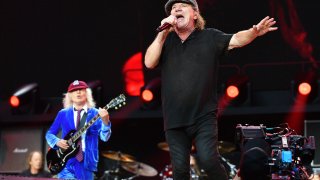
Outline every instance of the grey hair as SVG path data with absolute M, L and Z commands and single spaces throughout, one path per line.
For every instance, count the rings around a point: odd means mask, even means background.
M 88 108 L 96 107 L 95 106 L 96 104 L 93 98 L 92 91 L 90 88 L 86 88 L 86 95 L 87 101 L 86 103 Z M 72 106 L 73 104 L 73 102 L 71 98 L 71 94 L 72 93 L 68 92 L 64 94 L 63 102 L 63 106 L 64 108 L 68 108 Z

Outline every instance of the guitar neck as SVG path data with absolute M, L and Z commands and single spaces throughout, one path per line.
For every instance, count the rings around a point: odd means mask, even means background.
M 77 139 L 80 138 L 83 133 L 91 126 L 92 126 L 92 124 L 100 118 L 100 115 L 98 114 L 96 115 L 87 123 L 79 130 L 67 141 L 72 141 L 72 143 L 76 142 Z M 109 107 L 107 104 L 105 107 L 102 107 L 107 110 L 109 109 Z

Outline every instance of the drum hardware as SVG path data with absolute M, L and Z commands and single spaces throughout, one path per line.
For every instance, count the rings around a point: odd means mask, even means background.
M 150 166 L 144 163 L 136 161 L 136 158 L 131 155 L 123 153 L 119 151 L 104 151 L 106 152 L 101 152 L 102 156 L 112 160 L 116 160 L 116 164 L 112 169 L 104 171 L 104 174 L 102 178 L 101 176 L 101 179 L 105 179 L 110 180 L 108 179 L 115 180 L 130 180 L 140 176 L 144 176 L 149 177 L 155 176 L 158 174 L 157 170 Z M 126 172 L 132 174 L 128 177 L 123 177 Z
M 157 144 L 158 148 L 160 148 L 162 150 L 166 151 L 170 151 L 169 146 L 167 142 L 161 142 Z M 195 148 L 192 144 L 191 151 L 194 151 L 195 149 Z
M 190 179 L 192 180 L 207 179 L 207 175 L 205 171 L 198 166 L 197 160 L 195 157 L 195 155 L 190 155 Z M 222 161 L 223 163 L 224 168 L 225 167 L 228 174 L 228 179 L 231 180 L 236 176 L 237 170 L 235 165 L 231 163 L 226 159 L 224 157 L 220 156 L 221 163 Z M 170 165 L 166 165 L 159 175 L 161 178 L 161 180 L 173 180 L 173 171 L 171 163 Z
M 222 156 L 220 156 L 220 158 L 224 163 L 225 161 L 225 163 L 230 169 L 228 173 L 229 177 L 229 179 L 233 179 L 236 175 L 237 174 L 237 170 L 235 165 L 230 163 L 229 161 Z
M 112 160 L 116 161 L 115 166 L 108 170 L 104 171 L 104 173 L 102 177 L 99 179 L 104 180 L 104 179 L 109 180 L 129 180 L 127 179 L 129 178 L 124 178 L 122 177 L 124 173 L 124 172 L 121 171 L 121 164 L 124 163 L 135 162 L 135 158 L 131 155 L 123 153 L 120 151 L 105 151 L 101 152 L 101 154 L 102 156 Z M 132 179 L 133 177 L 132 176 L 130 177 Z
M 190 157 L 190 176 L 191 180 L 198 180 L 204 178 L 205 180 L 207 175 L 204 170 L 200 168 L 195 157 L 195 155 L 191 154 Z M 225 141 L 218 141 L 218 149 L 220 154 L 223 154 L 232 152 L 236 150 L 236 146 L 232 143 Z M 166 165 L 162 171 L 159 174 L 162 180 L 173 180 L 173 174 L 172 165 L 170 164 L 171 165 Z M 236 166 L 232 164 L 227 160 L 224 157 L 220 156 L 222 161 L 225 163 L 223 165 L 229 169 L 228 174 L 231 179 L 236 176 Z M 166 142 L 161 142 L 157 144 L 159 149 L 166 151 L 170 151 L 169 146 Z M 192 146 L 191 152 L 192 152 L 196 149 Z
M 103 156 L 110 159 L 123 162 L 135 162 L 135 157 L 132 156 L 128 154 L 123 153 L 119 151 L 115 152 L 117 151 L 106 151 L 101 153 L 102 155 Z
M 233 143 L 225 141 L 218 141 L 218 149 L 220 154 L 223 154 L 231 152 L 237 149 L 236 148 L 236 147 Z
M 136 177 L 138 176 L 142 176 L 151 177 L 156 176 L 158 174 L 157 170 L 150 166 L 144 163 L 135 161 L 137 162 L 123 163 L 122 163 L 121 167 L 127 171 L 132 173 L 136 175 Z
M 161 178 L 161 180 L 173 180 L 173 174 L 172 165 L 170 164 L 171 165 L 166 165 L 164 169 L 163 169 L 159 175 Z M 197 174 L 196 170 L 192 167 L 190 167 L 190 179 L 193 180 L 199 180 L 200 176 Z

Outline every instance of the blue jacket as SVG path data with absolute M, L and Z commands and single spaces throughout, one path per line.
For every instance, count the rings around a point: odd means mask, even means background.
M 85 138 L 85 146 L 84 167 L 91 171 L 97 171 L 97 163 L 99 159 L 98 150 L 98 137 L 99 135 L 101 140 L 106 142 L 111 136 L 111 122 L 106 126 L 102 121 L 100 117 L 97 121 L 88 128 Z M 56 149 L 58 148 L 56 145 L 58 141 L 67 135 L 71 130 L 75 130 L 74 118 L 73 111 L 72 107 L 64 109 L 59 111 L 53 123 L 46 133 L 46 139 L 49 146 Z M 86 122 L 90 121 L 99 111 L 95 108 L 88 108 Z M 57 134 L 62 130 L 61 138 L 57 137 Z

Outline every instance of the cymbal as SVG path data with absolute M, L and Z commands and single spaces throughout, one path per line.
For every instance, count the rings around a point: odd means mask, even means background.
M 165 142 L 160 142 L 159 144 L 158 142 L 158 147 L 163 150 L 165 151 L 169 151 L 169 147 L 167 143 Z
M 169 148 L 169 146 L 167 142 L 160 142 L 159 144 L 158 142 L 158 147 L 163 150 L 166 151 L 170 151 Z M 193 151 L 195 148 L 193 145 L 192 146 L 191 150 Z
M 157 170 L 150 166 L 144 163 L 140 162 L 132 162 L 130 163 L 123 163 L 121 164 L 122 168 L 129 172 L 130 172 L 139 176 L 143 176 L 150 177 L 156 176 L 158 174 Z
M 119 151 L 115 152 L 117 151 L 103 151 L 105 152 L 101 152 L 102 156 L 103 156 L 110 159 L 118 161 L 127 162 L 135 162 L 135 158 L 132 156 L 128 154 L 123 153 Z
M 222 154 L 230 152 L 235 150 L 236 148 L 236 147 L 233 143 L 225 141 L 218 141 L 218 149 L 220 154 Z

